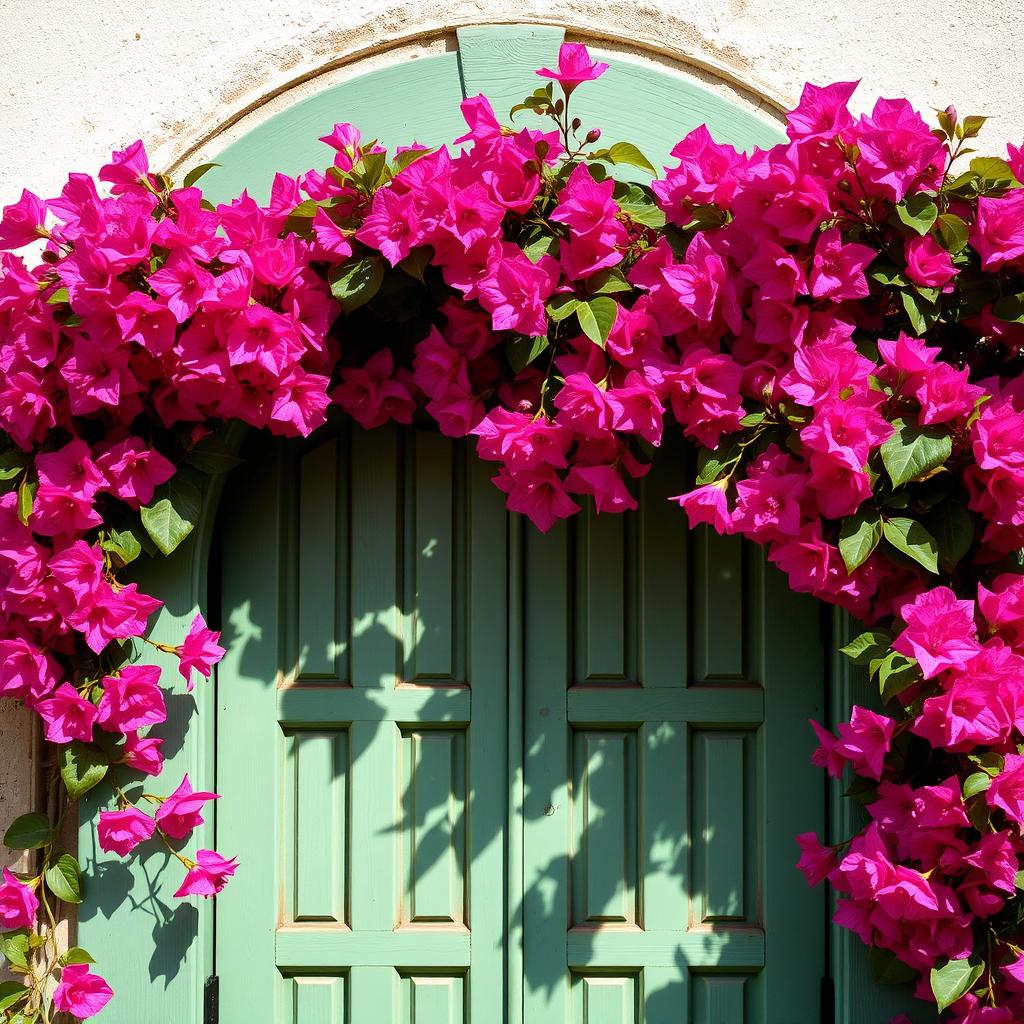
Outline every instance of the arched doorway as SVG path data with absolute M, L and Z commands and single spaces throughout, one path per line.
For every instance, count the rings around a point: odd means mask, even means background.
M 214 909 L 169 902 L 159 855 L 142 861 L 136 873 L 103 861 L 85 830 L 83 853 L 98 864 L 99 909 L 81 928 L 98 949 L 113 942 L 147 956 L 150 970 L 116 979 L 120 1012 L 158 1024 L 213 1017 L 210 978 L 219 978 L 220 1022 L 410 1022 L 804 1024 L 820 1017 L 830 938 L 824 895 L 809 892 L 795 870 L 794 833 L 825 828 L 826 786 L 807 760 L 814 741 L 803 723 L 824 707 L 826 666 L 819 609 L 793 595 L 752 549 L 687 530 L 664 498 L 684 488 L 682 454 L 663 451 L 637 513 L 622 518 L 586 516 L 543 537 L 507 517 L 483 467 L 460 446 L 415 430 L 362 433 L 336 427 L 302 443 L 253 444 L 230 483 L 209 571 L 216 494 L 208 495 L 204 523 L 152 587 L 171 599 L 158 627 L 171 637 L 197 601 L 220 615 L 231 650 L 213 689 L 198 693 L 199 711 L 184 699 L 174 711 L 181 736 L 172 765 L 208 780 L 226 797 L 215 824 L 218 845 L 240 855 L 242 870 Z M 203 185 L 215 202 L 242 190 L 265 197 L 273 171 L 299 172 L 324 161 L 316 137 L 348 119 L 385 143 L 443 143 L 460 133 L 459 100 L 485 91 L 501 113 L 528 91 L 531 72 L 554 55 L 562 32 L 537 26 L 459 30 L 457 50 L 374 71 L 290 107 L 227 148 Z M 743 108 L 671 75 L 620 60 L 581 105 L 581 116 L 603 127 L 605 142 L 629 136 L 658 164 L 678 138 L 704 121 L 718 138 L 745 148 L 775 141 L 776 131 Z M 150 911 L 127 918 L 130 903 Z

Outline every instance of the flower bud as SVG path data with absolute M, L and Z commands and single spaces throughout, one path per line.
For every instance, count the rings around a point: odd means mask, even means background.
M 572 120 L 571 125 L 571 129 L 574 131 L 578 130 L 582 124 L 581 118 L 577 117 Z
M 601 130 L 598 128 L 593 128 L 587 133 L 585 142 L 589 144 L 595 143 L 601 138 Z

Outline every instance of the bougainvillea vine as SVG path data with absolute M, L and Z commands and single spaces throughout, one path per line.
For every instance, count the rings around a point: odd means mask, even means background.
M 997 1024 L 1024 1018 L 1024 396 L 1024 152 L 982 158 L 969 148 L 984 119 L 941 110 L 931 128 L 906 100 L 880 100 L 859 118 L 848 110 L 855 83 L 808 87 L 787 120 L 788 142 L 744 155 L 698 127 L 676 146 L 663 178 L 630 142 L 609 145 L 571 113 L 574 90 L 605 71 L 580 45 L 565 44 L 543 84 L 509 115 L 542 119 L 525 128 L 502 125 L 483 95 L 462 104 L 468 130 L 452 147 L 385 150 L 342 123 L 322 140 L 336 152 L 328 171 L 276 177 L 266 206 L 244 194 L 214 208 L 196 186 L 201 167 L 179 186 L 151 169 L 141 142 L 115 154 L 97 177 L 73 173 L 59 196 L 45 201 L 27 191 L 0 218 L 0 484 L 0 696 L 17 698 L 39 715 L 65 785 L 59 816 L 27 814 L 6 831 L 7 846 L 40 852 L 28 875 L 4 871 L 0 903 L 3 954 L 27 982 L 0 986 L 0 1015 L 18 1023 L 95 1015 L 113 995 L 85 950 L 58 951 L 53 932 L 58 905 L 82 899 L 81 868 L 58 840 L 65 808 L 98 784 L 111 785 L 117 808 L 99 814 L 100 848 L 126 857 L 142 843 L 162 842 L 183 867 L 178 897 L 215 895 L 236 871 L 236 861 L 211 850 L 182 853 L 214 793 L 195 791 L 187 775 L 160 797 L 139 779 L 160 774 L 165 691 L 208 676 L 223 650 L 200 616 L 177 648 L 182 680 L 168 682 L 146 659 L 148 622 L 161 603 L 124 579 L 135 558 L 172 553 L 196 524 L 204 476 L 226 465 L 223 425 L 236 420 L 286 436 L 310 435 L 336 404 L 364 428 L 427 417 L 448 437 L 472 436 L 512 509 L 546 530 L 591 500 L 602 515 L 636 508 L 633 482 L 646 472 L 667 428 L 699 445 L 695 488 L 677 498 L 691 520 L 759 542 L 795 588 L 841 606 L 871 627 L 844 649 L 877 682 L 885 713 L 858 705 L 835 732 L 813 723 L 821 744 L 813 758 L 866 805 L 869 825 L 838 846 L 800 835 L 802 871 L 840 893 L 835 920 L 919 980 L 918 993 L 960 1024 Z

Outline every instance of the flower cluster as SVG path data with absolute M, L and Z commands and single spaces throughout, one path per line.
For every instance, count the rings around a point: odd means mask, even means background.
M 871 824 L 835 848 L 801 835 L 801 869 L 841 893 L 836 920 L 921 979 L 918 991 L 961 1024 L 996 1024 L 1024 1016 L 1024 953 L 1017 884 L 1024 844 L 1024 485 L 1024 215 L 1024 153 L 966 159 L 983 120 L 942 110 L 934 129 L 904 100 L 880 100 L 859 118 L 848 110 L 854 83 L 806 87 L 780 146 L 741 154 L 700 127 L 676 145 L 664 176 L 642 185 L 618 170 L 655 171 L 634 144 L 602 140 L 570 113 L 575 90 L 607 70 L 580 45 L 566 44 L 540 86 L 511 112 L 540 118 L 540 127 L 503 125 L 483 95 L 462 104 L 468 131 L 450 147 L 385 150 L 342 123 L 321 139 L 335 152 L 327 171 L 276 177 L 266 206 L 246 195 L 213 208 L 189 174 L 181 187 L 151 169 L 141 142 L 115 154 L 97 177 L 73 173 L 59 196 L 44 200 L 27 191 L 0 216 L 0 657 L 0 696 L 19 698 L 41 718 L 71 801 L 105 780 L 118 806 L 99 815 L 99 846 L 122 857 L 155 840 L 185 867 L 178 897 L 219 893 L 237 866 L 213 850 L 179 853 L 214 793 L 193 791 L 187 775 L 167 798 L 140 792 L 139 778 L 162 771 L 159 729 L 167 714 L 160 669 L 143 659 L 149 620 L 161 605 L 123 577 L 139 555 L 170 554 L 195 525 L 206 475 L 230 462 L 219 428 L 234 419 L 285 436 L 310 435 L 334 403 L 364 428 L 427 417 L 448 437 L 471 437 L 509 505 L 544 531 L 591 500 L 599 514 L 627 511 L 666 431 L 676 428 L 700 447 L 695 487 L 677 498 L 691 520 L 760 543 L 795 588 L 841 606 L 873 627 L 845 649 L 877 681 L 888 715 L 861 706 L 833 732 L 818 725 L 817 763 L 837 777 L 849 768 Z M 36 873 L 2 878 L 0 917 L 8 958 L 29 985 L 0 993 L 0 1016 L 52 1006 L 81 1019 L 98 1012 L 112 995 L 83 949 L 60 955 L 38 918 L 80 897 L 78 862 L 58 848 L 55 824 L 28 814 L 6 832 L 9 847 L 42 850 Z M 187 689 L 225 653 L 201 616 L 174 654 Z

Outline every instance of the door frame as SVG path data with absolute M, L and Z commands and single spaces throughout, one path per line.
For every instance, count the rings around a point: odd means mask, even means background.
M 175 901 L 171 895 L 176 885 L 162 850 L 153 849 L 127 863 L 99 849 L 94 826 L 99 811 L 109 806 L 94 791 L 80 805 L 78 848 L 90 879 L 90 896 L 77 923 L 81 941 L 106 953 L 104 970 L 117 994 L 116 1019 L 146 1019 L 158 1024 L 203 1020 L 204 992 L 214 968 L 213 908 L 210 901 Z M 263 151 L 287 152 L 296 165 L 272 168 L 293 173 L 309 166 L 309 150 L 344 91 L 363 81 L 380 85 L 389 74 L 408 79 L 445 65 L 457 76 L 462 97 L 486 93 L 501 113 L 522 96 L 534 70 L 554 58 L 565 31 L 554 25 L 494 25 L 457 28 L 457 51 L 385 68 L 342 82 L 289 107 L 233 142 L 219 157 L 224 165 L 208 173 L 203 190 L 216 201 L 224 201 L 239 192 Z M 622 76 L 600 100 L 602 107 L 628 121 L 639 97 L 651 113 L 637 141 L 657 163 L 685 131 L 704 120 L 722 138 L 741 146 L 768 145 L 784 140 L 783 132 L 740 104 L 653 64 L 627 61 L 597 44 L 593 49 Z M 208 612 L 218 589 L 211 558 L 225 476 L 206 477 L 199 520 L 190 537 L 168 558 L 140 563 L 134 577 L 143 591 L 160 596 L 164 603 L 149 634 L 153 642 L 178 644 L 198 611 Z M 210 684 L 168 698 L 168 721 L 160 731 L 168 754 L 165 780 L 187 771 L 198 788 L 214 778 L 216 743 L 216 673 Z M 883 1005 L 868 984 L 864 951 L 833 927 L 832 967 L 841 1024 L 867 1019 Z M 508 769 L 509 797 L 508 847 L 510 880 L 523 886 L 523 740 L 521 719 L 510 715 Z M 524 520 L 509 516 L 509 609 L 523 601 Z M 523 616 L 510 614 L 508 638 L 509 701 L 523 701 Z M 518 1011 L 509 1024 L 522 1024 L 522 944 L 509 942 L 509 1001 Z M 853 693 L 848 671 L 836 660 L 829 683 L 833 717 L 842 717 Z M 216 809 L 193 835 L 197 846 L 213 848 L 216 838 Z M 250 428 L 234 422 L 226 434 L 227 448 L 237 455 Z M 509 901 L 509 936 L 522 933 L 521 901 Z M 175 668 L 175 656 L 155 651 L 154 660 L 171 677 Z M 836 834 L 845 833 L 846 810 L 831 812 Z M 836 612 L 834 634 L 849 631 L 847 616 Z M 258 200 L 269 188 L 269 174 L 264 188 L 249 189 Z M 594 87 L 609 88 L 610 75 Z

